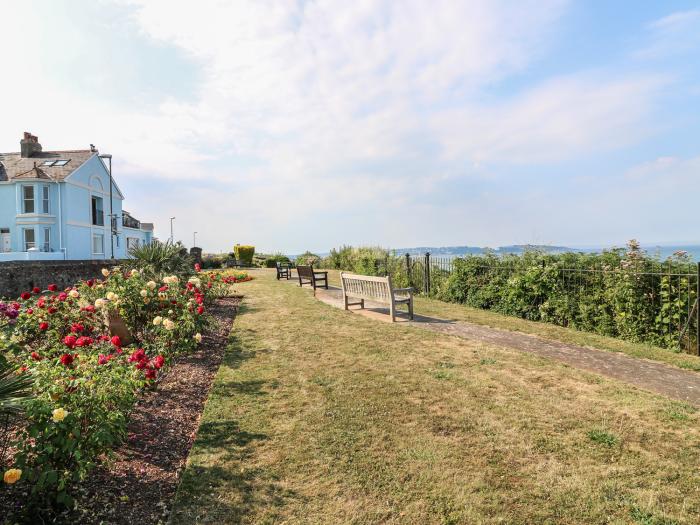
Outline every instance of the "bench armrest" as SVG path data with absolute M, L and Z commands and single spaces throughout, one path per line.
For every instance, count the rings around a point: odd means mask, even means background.
M 392 291 L 395 293 L 407 293 L 412 294 L 415 288 L 409 287 L 405 288 L 401 288 L 395 289 Z

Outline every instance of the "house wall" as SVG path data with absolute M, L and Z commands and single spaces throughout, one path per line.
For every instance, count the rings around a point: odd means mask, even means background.
M 98 157 L 94 156 L 69 176 L 63 184 L 63 224 L 67 259 L 91 259 L 95 260 L 111 258 L 110 233 L 110 213 L 109 174 L 104 164 Z M 92 196 L 103 197 L 104 226 L 92 225 Z M 121 216 L 123 198 L 115 183 L 112 187 L 112 213 Z M 103 243 L 102 253 L 93 252 L 93 235 L 102 235 Z M 114 252 L 115 258 L 123 258 L 124 254 L 120 249 L 122 243 L 115 241 Z M 118 218 L 117 229 L 121 230 L 121 220 Z
M 123 196 L 115 183 L 112 187 L 112 212 L 117 218 L 117 231 L 113 239 L 113 253 L 111 244 L 109 174 L 106 166 L 98 156 L 94 155 L 62 182 L 28 180 L 20 182 L 0 182 L 0 228 L 9 228 L 11 235 L 11 253 L 0 254 L 0 260 L 66 259 L 71 260 L 103 260 L 112 258 L 121 259 L 127 257 L 127 237 L 138 238 L 141 244 L 152 242 L 152 232 L 124 227 L 121 221 Z M 24 253 L 23 228 L 33 228 L 38 248 L 43 242 L 44 227 L 50 229 L 50 254 Z M 22 214 L 22 185 L 33 185 L 35 189 L 35 214 Z M 103 201 L 104 225 L 92 225 L 92 196 L 102 197 Z M 41 214 L 42 185 L 49 186 L 50 204 L 49 214 Z M 103 247 L 100 253 L 93 251 L 93 238 L 95 234 L 102 235 Z

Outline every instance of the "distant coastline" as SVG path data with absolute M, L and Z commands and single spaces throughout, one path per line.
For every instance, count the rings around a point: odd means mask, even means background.
M 495 248 L 486 247 L 464 246 L 430 247 L 397 248 L 392 250 L 399 254 L 407 253 L 414 255 L 429 253 L 434 256 L 443 257 L 459 257 L 467 255 L 480 255 L 491 252 L 498 255 L 519 254 L 534 250 L 555 254 L 572 252 L 577 253 L 599 253 L 605 250 L 613 249 L 613 247 L 601 247 L 579 248 L 551 245 L 509 245 Z M 650 256 L 656 256 L 664 260 L 679 251 L 687 252 L 694 261 L 700 261 L 700 245 L 670 245 L 666 246 L 650 245 L 642 245 L 642 249 Z

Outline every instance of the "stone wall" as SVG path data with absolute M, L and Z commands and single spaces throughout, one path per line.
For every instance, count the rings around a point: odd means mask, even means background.
M 0 262 L 0 297 L 15 299 L 22 291 L 29 291 L 35 286 L 45 290 L 49 284 L 55 284 L 61 289 L 71 286 L 81 280 L 100 277 L 102 268 L 118 265 L 121 261 L 117 260 L 87 261 L 24 261 Z

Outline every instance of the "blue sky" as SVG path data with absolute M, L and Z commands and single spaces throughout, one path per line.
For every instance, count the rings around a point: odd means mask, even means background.
M 237 242 L 272 251 L 326 250 L 346 243 L 388 246 L 545 243 L 575 246 L 621 244 L 631 237 L 647 243 L 700 242 L 695 211 L 700 187 L 700 9 L 698 2 L 513 1 L 203 2 L 127 1 L 3 2 L 0 52 L 5 73 L 0 108 L 0 151 L 16 151 L 23 130 L 37 134 L 45 149 L 80 148 L 92 143 L 114 155 L 115 177 L 128 198 L 124 207 L 145 221 L 154 221 L 160 238 L 169 236 L 169 216 L 176 215 L 175 236 L 190 245 L 193 231 L 206 251 L 227 251 Z

